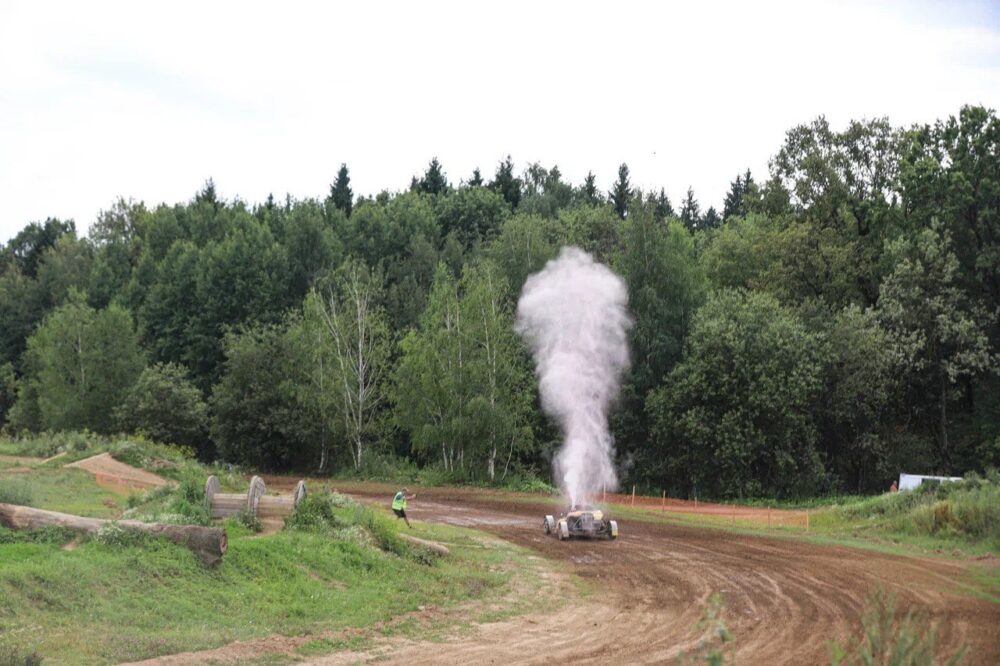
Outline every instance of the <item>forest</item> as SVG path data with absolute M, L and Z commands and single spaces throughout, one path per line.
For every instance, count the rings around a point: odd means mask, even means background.
M 567 245 L 579 246 L 616 271 L 629 286 L 632 360 L 611 419 L 620 480 L 675 497 L 790 498 L 884 490 L 900 472 L 962 474 L 1000 465 L 1000 121 L 992 109 L 968 106 L 934 123 L 898 128 L 886 118 L 852 121 L 840 130 L 821 117 L 788 131 L 763 176 L 734 165 L 730 190 L 718 207 L 699 202 L 691 188 L 680 202 L 633 186 L 625 163 L 606 189 L 591 172 L 581 184 L 566 183 L 557 165 L 517 167 L 510 155 L 484 173 L 449 174 L 436 158 L 401 191 L 355 195 L 347 165 L 332 166 L 330 191 L 316 198 L 268 197 L 260 205 L 220 198 L 211 180 L 186 203 L 149 205 L 126 198 L 115 201 L 80 235 L 73 220 L 32 221 L 0 248 L 0 426 L 10 436 L 65 430 L 134 434 L 195 449 L 201 457 L 264 470 L 359 474 L 406 465 L 435 470 L 448 481 L 505 484 L 514 479 L 548 479 L 561 434 L 541 412 L 530 356 L 512 325 L 522 283 Z

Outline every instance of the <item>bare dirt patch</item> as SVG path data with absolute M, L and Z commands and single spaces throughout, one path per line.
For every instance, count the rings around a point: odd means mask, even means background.
M 65 465 L 65 467 L 82 469 L 93 474 L 98 485 L 112 490 L 131 489 L 138 489 L 142 490 L 167 485 L 168 481 L 162 477 L 117 461 L 108 453 L 103 453 L 76 462 Z

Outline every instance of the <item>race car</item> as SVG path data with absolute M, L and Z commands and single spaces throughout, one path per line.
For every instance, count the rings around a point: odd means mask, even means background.
M 573 537 L 605 537 L 615 540 L 618 536 L 618 526 L 616 521 L 605 519 L 603 512 L 588 505 L 579 505 L 570 508 L 568 512 L 561 514 L 558 520 L 551 515 L 546 515 L 543 524 L 543 528 L 546 534 L 555 534 L 561 541 Z

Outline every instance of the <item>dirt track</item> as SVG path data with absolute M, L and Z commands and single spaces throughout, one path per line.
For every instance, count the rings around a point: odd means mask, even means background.
M 545 505 L 483 503 L 472 500 L 468 493 L 422 492 L 408 511 L 414 518 L 476 527 L 495 533 L 565 564 L 567 570 L 593 582 L 600 593 L 549 616 L 529 616 L 478 628 L 473 634 L 445 643 L 398 642 L 377 654 L 335 654 L 311 663 L 349 663 L 371 657 L 390 663 L 666 663 L 696 646 L 706 632 L 696 627 L 712 594 L 721 593 L 725 600 L 724 621 L 734 637 L 735 664 L 829 664 L 828 640 L 844 642 L 857 630 L 865 597 L 880 584 L 896 594 L 902 608 L 925 608 L 939 627 L 939 646 L 944 650 L 968 643 L 967 664 L 1000 664 L 1000 605 L 962 594 L 966 570 L 961 564 L 873 553 L 849 548 L 818 546 L 799 540 L 737 536 L 723 531 L 630 521 L 623 524 L 619 541 L 560 541 L 544 536 L 540 527 Z

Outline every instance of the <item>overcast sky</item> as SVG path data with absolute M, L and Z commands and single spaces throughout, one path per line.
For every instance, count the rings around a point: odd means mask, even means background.
M 349 165 L 355 194 L 401 189 L 437 155 L 452 182 L 468 178 L 476 165 L 488 176 L 507 152 L 521 168 L 532 162 L 557 165 L 576 184 L 592 169 L 607 190 L 621 161 L 629 164 L 636 186 L 665 188 L 676 205 L 690 184 L 703 206 L 719 206 L 733 176 L 748 167 L 762 177 L 786 130 L 824 113 L 837 128 L 851 119 L 887 115 L 896 124 L 927 122 L 955 113 L 965 102 L 1000 107 L 1000 3 L 993 1 L 884 3 L 745 2 L 640 3 L 636 2 L 422 2 L 286 3 L 4 2 L 0 6 L 0 241 L 6 241 L 28 222 L 52 216 L 75 219 L 81 232 L 120 195 L 153 204 L 186 201 L 212 176 L 222 197 L 258 202 L 271 193 L 301 197 L 324 196 L 341 161 Z

